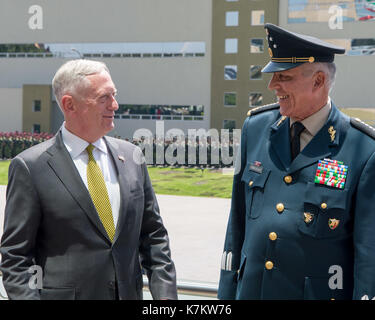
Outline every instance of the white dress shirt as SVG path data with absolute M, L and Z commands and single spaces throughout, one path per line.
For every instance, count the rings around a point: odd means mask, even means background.
M 329 96 L 328 98 L 327 104 L 318 111 L 307 118 L 301 121 L 300 122 L 304 125 L 305 129 L 301 132 L 300 139 L 300 150 L 301 152 L 304 148 L 312 139 L 319 131 L 324 125 L 328 119 L 331 108 L 331 100 Z M 297 120 L 290 118 L 290 126 Z
M 111 205 L 114 222 L 115 227 L 116 227 L 119 215 L 120 205 L 120 190 L 115 168 L 110 155 L 108 152 L 106 144 L 102 137 L 100 139 L 91 144 L 95 147 L 93 150 L 93 155 L 102 172 L 107 189 Z M 65 121 L 62 127 L 62 139 L 87 189 L 88 189 L 87 176 L 88 155 L 86 149 L 89 144 L 88 142 L 73 134 L 65 128 Z

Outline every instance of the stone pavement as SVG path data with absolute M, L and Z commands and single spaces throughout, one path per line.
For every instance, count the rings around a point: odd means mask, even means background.
M 169 234 L 172 254 L 172 258 L 176 266 L 178 281 L 187 281 L 213 283 L 217 284 L 219 279 L 221 254 L 223 249 L 226 228 L 230 207 L 230 199 L 157 195 L 162 218 Z M 6 186 L 0 186 L 0 235 L 2 234 L 3 220 L 3 215 L 5 203 L 5 196 Z

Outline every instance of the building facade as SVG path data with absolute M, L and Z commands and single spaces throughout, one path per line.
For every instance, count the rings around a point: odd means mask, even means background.
M 172 129 L 184 134 L 190 129 L 241 129 L 248 109 L 277 101 L 275 95 L 266 88 L 271 75 L 260 73 L 261 68 L 269 61 L 264 25 L 267 21 L 296 32 L 311 35 L 347 47 L 347 54 L 336 58 L 338 70 L 334 88 L 331 95 L 336 104 L 350 115 L 357 116 L 371 124 L 375 123 L 372 74 L 375 70 L 375 4 L 368 0 L 349 0 L 343 1 L 321 0 L 129 0 L 83 1 L 1 0 L 0 5 L 0 29 L 9 31 L 0 33 L 0 107 L 3 115 L 0 119 L 0 131 L 38 131 L 55 133 L 62 124 L 63 117 L 51 89 L 51 80 L 58 67 L 70 59 L 80 58 L 100 60 L 107 64 L 118 90 L 117 100 L 120 106 L 115 118 L 116 127 L 112 135 L 131 138 L 141 129 L 154 135 L 158 124 L 165 134 Z

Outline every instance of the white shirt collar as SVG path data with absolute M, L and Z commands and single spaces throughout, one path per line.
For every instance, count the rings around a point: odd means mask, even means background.
M 313 136 L 315 136 L 327 121 L 331 108 L 331 100 L 329 96 L 328 99 L 327 104 L 315 113 L 301 121 L 307 131 Z M 292 125 L 296 120 L 292 119 L 290 119 L 290 125 Z
M 77 158 L 87 147 L 89 144 L 88 142 L 77 136 L 65 128 L 65 121 L 62 126 L 62 138 L 64 143 L 67 148 L 68 151 L 72 158 L 73 159 Z M 104 153 L 107 154 L 108 150 L 105 142 L 103 138 L 100 138 L 92 144 L 99 150 Z

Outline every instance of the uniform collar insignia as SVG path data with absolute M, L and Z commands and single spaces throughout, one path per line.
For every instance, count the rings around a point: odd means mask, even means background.
M 328 130 L 329 135 L 330 133 L 331 142 L 334 142 L 336 133 L 336 131 L 333 126 L 330 126 Z

